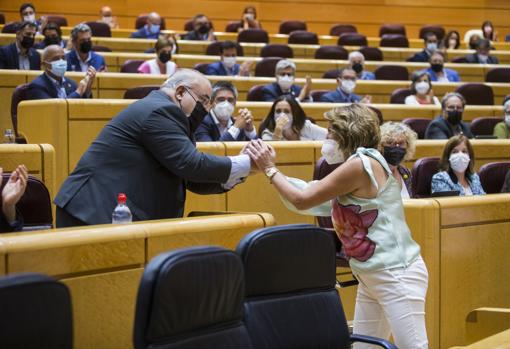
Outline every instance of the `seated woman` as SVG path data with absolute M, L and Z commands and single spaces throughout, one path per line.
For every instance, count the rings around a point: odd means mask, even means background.
M 431 186 L 432 188 L 432 193 L 450 191 L 459 191 L 460 195 L 481 195 L 485 194 L 478 175 L 474 171 L 474 152 L 471 144 L 468 138 L 463 135 L 458 135 L 449 139 L 445 146 L 442 157 L 438 168 L 442 171 L 437 173 L 432 178 Z
M 440 106 L 441 104 L 437 97 L 434 96 L 430 77 L 428 73 L 421 71 L 413 74 L 412 79 L 412 83 L 410 89 L 412 94 L 406 97 L 405 102 L 406 105 L 435 105 Z
M 306 117 L 305 113 L 293 96 L 289 95 L 282 95 L 275 100 L 268 115 L 262 122 L 259 127 L 258 136 L 264 140 L 272 140 L 276 141 L 283 140 L 322 140 L 326 139 L 327 133 L 327 129 L 314 124 Z
M 415 152 L 416 146 L 417 134 L 405 124 L 391 121 L 383 124 L 380 129 L 381 133 L 381 152 L 388 164 L 393 175 L 401 187 L 401 197 L 408 200 L 411 196 L 411 173 L 409 169 L 401 165 L 401 162 L 412 158 Z
M 497 137 L 499 139 L 510 139 L 510 97 L 504 102 L 503 106 L 504 114 L 504 120 L 496 124 L 493 131 L 493 135 Z
M 171 37 L 159 37 L 155 45 L 156 58 L 145 62 L 138 68 L 138 72 L 142 74 L 151 74 L 156 75 L 163 74 L 168 76 L 173 74 L 177 68 L 177 65 L 171 61 L 172 53 L 174 51 L 175 43 L 174 39 Z
M 241 19 L 241 25 L 238 30 L 240 32 L 245 29 L 260 29 L 261 27 L 260 23 L 257 19 L 256 20 L 257 16 L 256 8 L 252 6 L 248 6 L 243 10 L 243 15 Z
M 443 40 L 443 47 L 449 50 L 454 50 L 459 49 L 460 43 L 460 35 L 458 31 L 454 30 L 448 32 Z
M 16 170 L 12 172 L 7 182 L 1 192 L 2 207 L 0 214 L 0 233 L 18 231 L 22 229 L 23 225 L 23 219 L 16 209 L 16 205 L 23 195 L 27 186 L 28 172 L 24 165 L 19 165 Z M 0 166 L 0 178 L 2 178 L 3 170 Z

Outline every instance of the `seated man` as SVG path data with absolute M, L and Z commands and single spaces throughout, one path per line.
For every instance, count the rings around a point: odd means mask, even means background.
M 211 24 L 208 18 L 203 14 L 197 14 L 193 19 L 193 31 L 189 32 L 182 37 L 183 40 L 206 41 L 216 41 L 216 38 L 213 33 L 213 29 Z
M 371 72 L 364 70 L 364 64 L 365 60 L 364 56 L 361 52 L 357 51 L 352 51 L 354 52 L 350 52 L 348 57 L 349 63 L 349 67 L 353 69 L 356 73 L 357 79 L 362 80 L 375 80 L 375 74 Z
M 312 100 L 310 96 L 311 84 L 311 79 L 308 75 L 306 78 L 306 82 L 303 88 L 294 84 L 296 66 L 291 60 L 282 59 L 276 64 L 275 71 L 276 82 L 264 86 L 262 93 L 263 101 L 267 101 L 272 102 L 282 95 L 289 94 L 295 97 L 301 102 L 311 102 Z
M 36 25 L 37 29 L 38 32 L 42 26 L 44 26 L 42 22 L 37 20 L 36 17 L 35 6 L 31 3 L 23 3 L 20 7 L 19 9 L 20 19 L 21 22 L 27 21 L 32 23 Z
M 90 27 L 88 25 L 81 23 L 74 27 L 71 32 L 71 37 L 73 49 L 66 54 L 67 66 L 67 71 L 87 72 L 89 67 L 92 66 L 97 72 L 106 71 L 106 66 L 104 58 L 100 55 L 92 51 L 92 35 Z
M 489 40 L 485 39 L 479 39 L 476 44 L 476 53 L 466 55 L 466 63 L 479 64 L 499 64 L 498 58 L 490 55 L 491 44 Z
M 117 18 L 112 15 L 112 9 L 108 6 L 103 6 L 100 11 L 100 15 L 101 17 L 98 21 L 109 25 L 111 29 L 118 29 L 119 27 L 117 20 Z
M 253 123 L 253 119 L 250 111 L 246 108 L 240 109 L 236 118 L 233 118 L 238 92 L 234 85 L 229 82 L 219 81 L 213 86 L 211 95 L 212 107 L 195 132 L 195 137 L 197 141 L 247 141 L 258 138 Z
M 135 32 L 132 33 L 130 37 L 132 38 L 147 39 L 156 39 L 159 37 L 161 24 L 161 18 L 159 14 L 155 12 L 151 12 L 147 17 L 146 24 L 141 28 Z
M 1 192 L 2 206 L 0 214 L 0 233 L 16 231 L 20 231 L 23 226 L 23 219 L 16 209 L 16 205 L 24 194 L 27 185 L 28 175 L 28 171 L 24 165 L 19 165 L 16 170 L 11 173 L 10 177 Z M 2 178 L 3 170 L 0 166 L 0 178 Z
M 463 96 L 458 93 L 448 93 L 443 98 L 441 104 L 442 110 L 442 114 L 434 119 L 427 128 L 425 134 L 425 139 L 449 139 L 454 136 L 461 134 L 469 138 L 473 138 L 473 135 L 468 124 L 462 121 L 462 116 L 466 102 Z
M 91 89 L 96 73 L 94 68 L 90 66 L 84 78 L 78 85 L 71 79 L 65 79 L 64 75 L 67 69 L 67 62 L 65 58 L 64 50 L 59 45 L 50 45 L 44 49 L 42 56 L 42 65 L 45 72 L 30 83 L 28 88 L 27 95 L 27 99 L 74 98 L 86 98 L 90 97 Z
M 38 49 L 43 49 L 50 45 L 58 45 L 64 49 L 65 49 L 67 45 L 67 41 L 62 39 L 62 32 L 58 24 L 53 22 L 49 22 L 44 28 L 42 32 L 44 36 L 44 40 L 37 44 L 36 47 Z
M 445 56 L 443 52 L 436 50 L 431 56 L 429 62 L 431 67 L 424 70 L 430 77 L 430 81 L 445 82 L 459 82 L 460 78 L 458 74 L 455 70 L 444 68 Z
M 225 41 L 221 43 L 220 49 L 220 53 L 221 61 L 209 64 L 206 71 L 206 75 L 229 76 L 249 76 L 249 73 L 252 62 L 250 61 L 245 62 L 241 65 L 236 63 L 237 50 L 236 43 L 229 41 Z
M 356 85 L 356 80 L 357 80 L 355 71 L 351 68 L 344 68 L 339 71 L 339 75 L 337 78 L 338 86 L 336 90 L 328 92 L 321 96 L 320 102 L 339 103 L 371 103 L 371 96 L 366 96 L 362 98 L 354 93 Z
M 17 30 L 15 43 L 0 47 L 0 69 L 27 70 L 40 70 L 40 58 L 39 54 L 35 48 L 33 48 L 34 44 L 37 27 L 33 22 L 25 21 L 20 24 Z
M 427 32 L 424 36 L 424 43 L 425 47 L 423 51 L 417 53 L 413 56 L 407 59 L 407 61 L 412 62 L 428 62 L 433 52 L 434 52 L 438 49 L 439 41 L 436 35 L 432 32 Z

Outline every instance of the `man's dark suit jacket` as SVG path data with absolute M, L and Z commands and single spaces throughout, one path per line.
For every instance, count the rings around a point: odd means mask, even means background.
M 74 170 L 64 183 L 54 201 L 57 206 L 76 218 L 88 224 L 100 224 L 111 223 L 112 213 L 115 207 L 118 193 L 125 193 L 127 197 L 127 204 L 133 215 L 133 221 L 183 217 L 186 189 L 201 194 L 209 194 L 225 192 L 220 183 L 226 183 L 229 178 L 232 164 L 228 157 L 219 157 L 199 152 L 195 146 L 188 119 L 178 106 L 162 91 L 158 90 L 152 92 L 146 97 L 130 105 L 106 125 L 82 157 Z
M 190 31 L 182 37 L 182 40 L 204 41 L 206 41 L 208 36 L 208 33 L 207 35 L 203 35 L 199 33 L 196 31 Z M 216 38 L 217 37 L 213 36 L 213 40 L 216 40 Z
M 77 52 L 73 49 L 65 55 L 67 62 L 67 71 L 74 71 L 81 72 L 80 61 Z M 91 52 L 91 58 L 89 62 L 89 66 L 93 66 L 97 72 L 103 70 L 106 66 L 104 58 L 100 55 L 92 51 Z
M 328 92 L 321 96 L 320 101 L 320 102 L 339 103 L 358 103 L 361 99 L 361 97 L 353 93 L 352 93 L 348 95 L 338 88 L 333 91 Z
M 425 49 L 417 53 L 411 57 L 407 59 L 407 61 L 412 62 L 428 62 L 430 57 L 429 53 L 425 50 Z
M 425 139 L 448 139 L 454 136 L 455 134 L 451 124 L 446 121 L 442 116 L 438 116 L 430 123 L 426 130 L 425 135 Z M 460 127 L 461 130 L 464 135 L 469 138 L 473 138 L 474 137 L 472 133 L 468 124 L 464 122 L 461 122 Z
M 130 37 L 132 38 L 145 39 L 156 39 L 159 37 L 160 33 L 152 33 L 148 31 L 146 26 L 143 26 L 138 30 L 132 33 L 131 33 Z
M 275 82 L 276 83 L 266 84 L 262 90 L 262 95 L 263 101 L 267 101 L 272 102 L 276 100 L 279 97 L 284 94 L 277 83 Z M 298 97 L 301 91 L 301 87 L 297 85 L 292 85 L 290 90 L 290 94 L 296 98 Z
M 479 64 L 480 62 L 477 54 L 475 53 L 471 54 L 469 54 L 465 56 L 466 60 L 466 63 Z M 497 57 L 489 55 L 487 60 L 486 64 L 499 64 L 499 61 Z
M 215 62 L 207 65 L 206 75 L 226 76 L 230 76 L 229 75 L 223 63 L 221 61 L 219 62 Z M 240 66 L 239 64 L 235 64 L 232 70 L 232 75 L 238 75 L 240 70 Z
M 19 61 L 16 43 L 13 43 L 8 45 L 0 47 L 0 69 L 12 69 L 16 70 L 19 69 Z M 30 48 L 28 51 L 28 55 L 30 66 L 30 70 L 40 70 L 40 56 L 36 49 Z
M 58 98 L 58 93 L 56 88 L 52 81 L 49 78 L 45 72 L 35 79 L 29 84 L 27 94 L 27 98 L 31 100 L 34 99 L 45 99 Z M 83 98 L 76 92 L 77 84 L 73 80 L 69 79 L 65 79 L 63 84 L 67 94 L 67 98 Z
M 201 142 L 224 141 L 251 141 L 245 134 L 244 130 L 240 130 L 238 137 L 234 139 L 230 133 L 226 132 L 222 135 L 220 135 L 220 131 L 210 113 L 205 116 L 205 117 L 195 132 L 195 137 L 197 141 Z

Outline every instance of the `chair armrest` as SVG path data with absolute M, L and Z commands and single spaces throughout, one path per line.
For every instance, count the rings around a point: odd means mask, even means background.
M 359 342 L 371 344 L 387 349 L 398 349 L 395 345 L 386 340 L 380 338 L 369 336 L 356 334 L 352 334 L 350 337 L 350 342 Z

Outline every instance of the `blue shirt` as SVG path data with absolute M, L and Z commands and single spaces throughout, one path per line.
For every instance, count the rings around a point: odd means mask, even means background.
M 443 68 L 443 72 L 445 77 L 447 78 L 449 82 L 461 82 L 460 78 L 458 74 L 455 70 L 446 68 Z M 432 82 L 433 81 L 438 81 L 438 78 L 436 73 L 430 68 L 423 70 L 420 72 L 426 72 L 430 77 Z
M 361 99 L 361 97 L 353 93 L 349 94 L 345 93 L 342 89 L 338 88 L 336 90 L 332 91 L 329 92 L 321 96 L 320 101 L 320 102 L 339 103 L 358 103 Z
M 432 178 L 431 187 L 432 193 L 438 192 L 453 191 L 459 191 L 460 195 L 463 196 L 465 195 L 465 189 L 459 182 L 455 183 L 452 179 L 449 173 L 445 171 L 442 171 L 435 174 Z M 484 195 L 485 193 L 481 184 L 478 174 L 474 173 L 469 177 L 468 181 L 473 195 Z

